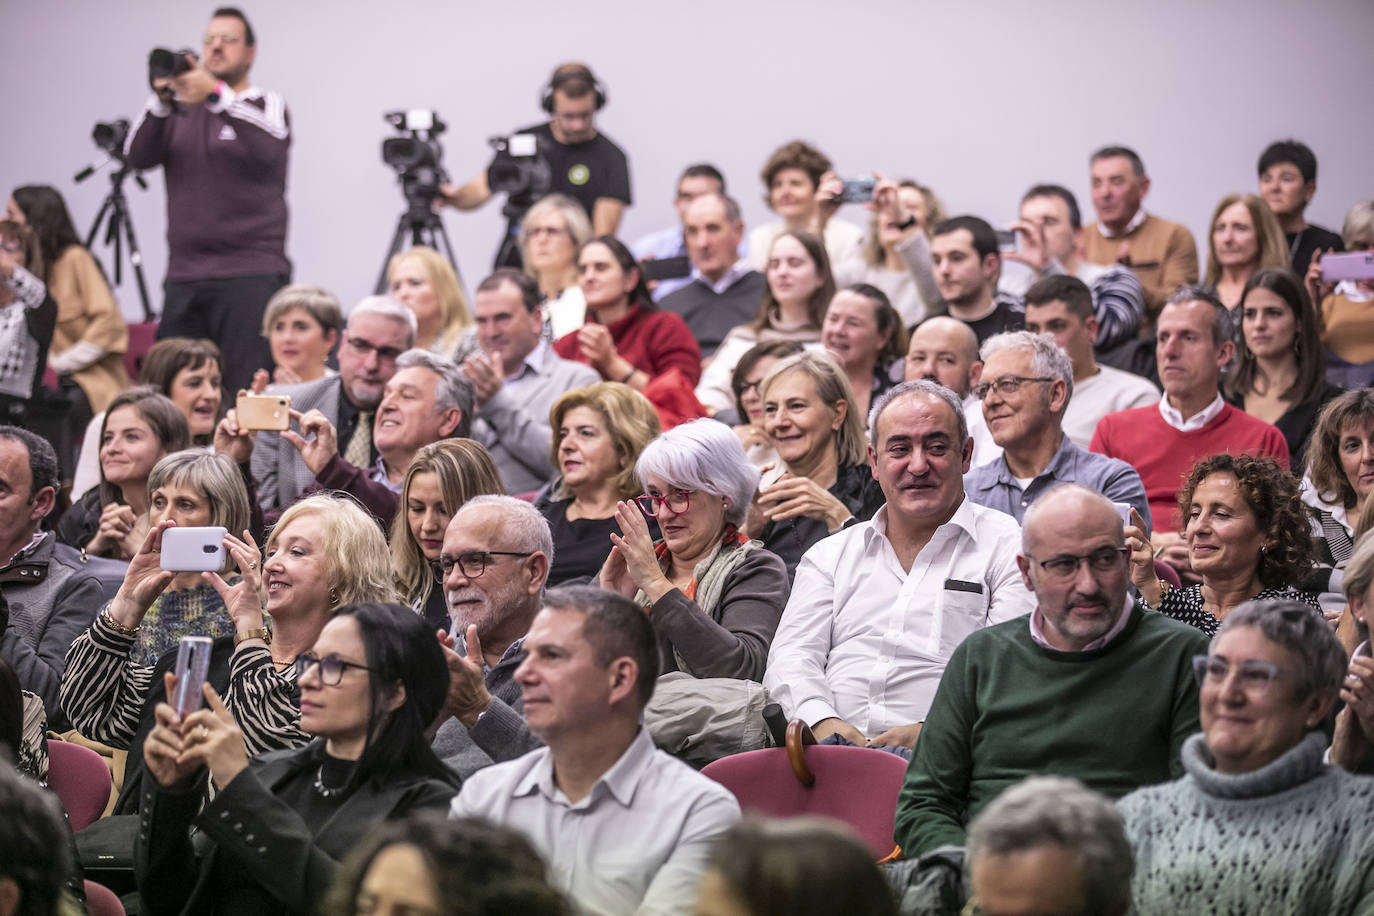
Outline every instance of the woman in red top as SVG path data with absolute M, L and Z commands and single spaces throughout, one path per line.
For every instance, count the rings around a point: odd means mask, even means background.
M 658 310 L 651 301 L 638 266 L 629 250 L 613 235 L 596 236 L 583 245 L 577 259 L 579 282 L 586 301 L 586 325 L 556 341 L 553 348 L 559 356 L 591 365 L 608 381 L 622 382 L 641 392 L 654 380 L 675 368 L 680 370 L 690 386 L 695 386 L 701 375 L 701 349 L 683 320 L 676 313 Z

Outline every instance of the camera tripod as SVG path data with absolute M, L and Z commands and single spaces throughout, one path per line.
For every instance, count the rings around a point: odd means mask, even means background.
M 462 289 L 462 278 L 448 234 L 439 215 L 428 200 L 410 201 L 407 208 L 400 216 L 387 253 L 384 259 L 375 289 L 376 294 L 385 294 L 388 289 L 388 269 L 392 258 L 410 246 L 427 246 L 440 252 L 449 262 Z
M 122 282 L 122 257 L 124 240 L 127 240 L 128 256 L 134 271 L 145 321 L 156 320 L 150 304 L 143 268 L 143 260 L 136 238 L 123 187 L 125 180 L 132 174 L 139 187 L 146 190 L 147 184 L 127 163 L 119 162 L 119 167 L 110 174 L 111 190 L 106 196 L 85 240 L 86 249 L 91 250 L 102 225 L 108 221 L 103 243 L 113 248 L 113 274 L 116 287 Z M 75 177 L 76 182 L 81 182 L 94 171 L 88 167 Z

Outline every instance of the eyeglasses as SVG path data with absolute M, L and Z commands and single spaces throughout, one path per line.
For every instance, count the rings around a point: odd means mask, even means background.
M 359 354 L 365 357 L 375 353 L 379 361 L 383 363 L 394 363 L 402 353 L 401 349 L 390 347 L 379 347 L 363 339 L 349 336 L 345 338 L 345 343 Z
M 527 230 L 527 237 L 532 240 L 545 236 L 552 238 L 557 238 L 568 234 L 567 229 L 550 226 L 535 226 Z
M 1086 555 L 1060 555 L 1037 563 L 1048 576 L 1059 579 L 1067 579 L 1076 575 L 1081 564 L 1086 561 L 1092 571 L 1105 573 L 1119 569 L 1121 560 L 1129 548 L 1125 547 L 1105 547 Z
M 756 394 L 760 393 L 762 378 L 751 382 L 749 381 L 742 382 L 736 391 L 736 396 L 742 396 L 748 393 L 752 392 Z
M 337 686 L 341 681 L 344 671 L 351 668 L 369 671 L 374 670 L 368 666 L 344 660 L 333 654 L 321 658 L 311 652 L 304 652 L 297 656 L 295 663 L 296 679 L 298 683 L 312 667 L 319 665 L 319 679 L 324 686 Z
M 525 558 L 533 555 L 533 552 L 484 551 L 464 553 L 456 557 L 444 555 L 440 556 L 440 568 L 446 578 L 451 572 L 455 565 L 459 567 L 465 577 L 472 579 L 480 577 L 493 562 L 493 557 L 504 556 Z
M 227 46 L 236 44 L 243 40 L 241 36 L 223 33 L 208 33 L 204 36 L 203 43 L 207 46 L 211 45 L 217 40 Z
M 690 508 L 690 492 L 685 490 L 677 489 L 664 496 L 659 496 L 648 494 L 636 498 L 637 502 L 645 514 L 655 518 L 659 513 L 659 506 L 664 505 L 675 514 L 681 514 L 687 512 Z
M 990 383 L 984 382 L 973 387 L 972 392 L 976 399 L 983 400 L 990 390 L 995 389 L 998 394 L 1003 397 L 1014 394 L 1020 389 L 1023 384 L 1032 382 L 1043 383 L 1053 382 L 1055 379 L 1047 377 L 1028 377 L 1009 375 L 1000 378 Z
M 1196 678 L 1200 686 L 1207 684 L 1217 685 L 1225 682 L 1234 666 L 1237 670 L 1241 688 L 1248 694 L 1262 696 L 1269 690 L 1275 680 L 1287 677 L 1291 678 L 1292 674 L 1273 664 L 1259 659 L 1248 659 L 1233 665 L 1226 657 L 1218 656 L 1199 655 L 1191 657 Z

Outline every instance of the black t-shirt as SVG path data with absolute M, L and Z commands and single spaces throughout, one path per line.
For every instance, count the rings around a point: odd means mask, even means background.
M 599 133 L 592 140 L 571 144 L 562 143 L 554 139 L 550 123 L 546 123 L 522 129 L 515 133 L 535 135 L 550 165 L 551 175 L 550 193 L 561 193 L 579 201 L 590 219 L 597 198 L 618 199 L 628 205 L 632 202 L 627 158 L 622 150 L 605 135 Z
M 1324 253 L 1329 249 L 1339 252 L 1345 251 L 1342 237 L 1326 229 L 1309 223 L 1303 230 L 1296 233 L 1284 233 L 1291 254 L 1292 268 L 1299 277 L 1304 277 L 1309 266 L 1314 252 L 1319 250 Z

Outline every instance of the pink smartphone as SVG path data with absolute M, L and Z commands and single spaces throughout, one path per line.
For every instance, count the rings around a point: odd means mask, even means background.
M 1357 251 L 1324 255 L 1320 262 L 1323 281 L 1374 279 L 1374 251 Z

